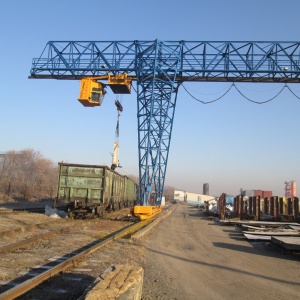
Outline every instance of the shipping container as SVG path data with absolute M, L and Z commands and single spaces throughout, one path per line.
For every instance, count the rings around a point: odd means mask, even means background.
M 90 214 L 96 216 L 103 216 L 106 210 L 117 210 L 123 207 L 131 206 L 138 201 L 138 186 L 130 178 L 121 175 L 105 166 L 95 165 L 87 165 L 63 163 L 59 163 L 57 200 L 66 204 L 70 217 L 77 217 L 83 215 Z
M 272 191 L 262 191 L 262 197 L 265 198 L 269 198 L 273 196 L 272 193 Z
M 254 190 L 253 193 L 254 196 L 258 197 L 258 196 L 262 198 L 263 196 L 263 191 L 261 190 Z
M 272 197 L 272 191 L 256 190 L 245 190 L 241 191 L 241 193 L 244 197 L 245 196 L 249 197 L 258 196 L 262 198 L 267 198 Z

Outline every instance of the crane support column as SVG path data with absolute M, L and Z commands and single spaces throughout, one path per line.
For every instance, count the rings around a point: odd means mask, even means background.
M 156 42 L 143 51 L 138 54 L 138 74 L 137 78 L 138 88 L 137 102 L 138 106 L 137 114 L 138 120 L 139 169 L 140 177 L 140 199 L 141 205 L 149 205 L 151 193 L 154 188 L 154 191 L 157 205 L 161 204 L 170 144 L 175 110 L 177 97 L 177 83 L 176 79 L 180 66 L 182 49 L 181 45 L 166 45 L 159 41 Z

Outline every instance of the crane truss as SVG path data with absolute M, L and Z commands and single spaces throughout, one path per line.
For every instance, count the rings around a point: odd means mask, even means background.
M 162 43 L 165 47 L 181 47 L 181 63 L 176 81 L 249 81 L 272 82 L 299 82 L 300 58 L 300 42 L 195 42 L 191 41 L 165 42 L 156 41 L 130 41 L 94 42 L 61 41 L 57 42 L 48 42 L 40 57 L 33 59 L 30 78 L 80 79 L 87 76 L 99 76 L 106 75 L 109 71 L 114 73 L 125 72 L 136 76 L 138 69 L 138 62 L 146 49 L 158 43 Z
M 300 42 L 208 42 L 186 41 L 156 41 L 89 41 L 68 41 L 48 42 L 40 57 L 33 60 L 30 78 L 55 79 L 72 79 L 77 80 L 87 77 L 105 76 L 109 71 L 113 74 L 126 73 L 137 81 L 137 104 L 140 188 L 141 204 L 145 205 L 149 203 L 151 192 L 154 188 L 157 204 L 160 203 L 163 191 L 174 117 L 178 87 L 184 81 L 204 81 L 267 82 L 300 82 Z
M 169 46 L 159 42 L 152 45 L 143 51 L 141 57 L 138 62 L 138 72 L 137 76 L 138 88 L 138 107 L 139 155 L 140 187 L 141 197 L 142 204 L 147 205 L 153 185 L 157 204 L 161 203 L 166 171 L 172 128 L 177 96 L 177 84 L 176 79 L 180 65 L 181 53 L 182 48 L 175 45 Z

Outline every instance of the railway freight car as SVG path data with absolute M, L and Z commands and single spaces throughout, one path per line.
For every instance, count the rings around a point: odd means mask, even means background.
M 103 217 L 106 211 L 111 210 L 117 210 L 124 207 L 128 207 L 132 206 L 138 202 L 138 185 L 132 180 L 126 176 L 123 176 L 107 167 L 108 166 L 75 164 L 65 163 L 59 163 L 58 178 L 57 201 L 66 205 L 69 216 L 75 218 L 89 216 L 96 217 L 94 216 Z

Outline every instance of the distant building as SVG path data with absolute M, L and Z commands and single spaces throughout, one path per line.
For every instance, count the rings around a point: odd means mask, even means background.
M 285 197 L 289 198 L 293 198 L 296 197 L 296 181 L 291 181 L 289 182 L 285 182 Z
M 192 193 L 187 192 L 186 195 L 186 202 L 191 204 L 198 205 L 202 205 L 205 203 L 203 202 L 208 202 L 216 199 L 212 196 L 200 194 Z
M 241 190 L 241 195 L 245 196 L 250 197 L 254 196 L 254 191 L 252 190 Z
M 185 202 L 196 205 L 203 205 L 205 201 L 206 202 L 215 202 L 215 197 L 207 195 L 200 194 L 183 191 L 178 190 L 174 190 L 174 200 L 178 201 Z
M 174 200 L 183 202 L 187 199 L 185 198 L 186 192 L 184 191 L 178 190 L 174 190 Z
M 209 183 L 204 183 L 203 186 L 203 194 L 205 195 L 209 195 Z
M 268 198 L 272 197 L 273 194 L 272 191 L 255 190 L 241 190 L 241 195 L 249 197 L 258 196 L 262 198 Z

